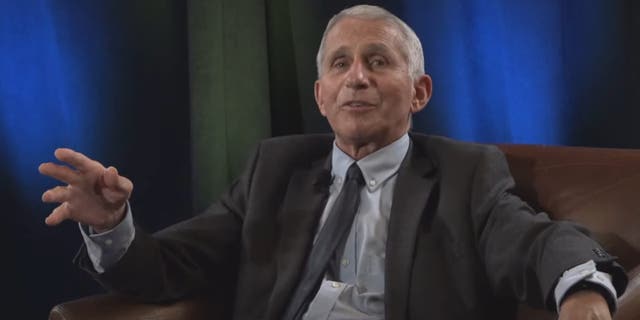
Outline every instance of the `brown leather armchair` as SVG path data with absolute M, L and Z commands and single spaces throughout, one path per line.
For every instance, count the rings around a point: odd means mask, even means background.
M 517 185 L 517 193 L 535 208 L 547 212 L 554 219 L 570 220 L 578 222 L 590 229 L 596 238 L 610 253 L 619 257 L 619 261 L 628 271 L 629 282 L 626 292 L 619 300 L 615 320 L 640 320 L 640 204 L 640 150 L 524 145 L 499 145 L 506 155 Z M 211 303 L 220 299 L 201 297 L 166 305 L 142 304 L 117 295 L 106 294 L 87 297 L 57 305 L 51 310 L 50 319 L 91 319 L 95 320 L 110 319 L 154 319 L 158 320 L 181 319 L 201 320 L 212 319 L 221 314 L 224 306 Z M 531 309 L 523 305 L 519 308 L 518 319 L 554 319 L 554 315 L 545 311 Z

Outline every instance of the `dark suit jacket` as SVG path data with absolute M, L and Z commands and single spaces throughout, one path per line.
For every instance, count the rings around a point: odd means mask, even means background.
M 411 134 L 412 146 L 400 169 L 395 187 L 389 225 L 386 253 L 385 286 L 386 319 L 480 319 L 513 318 L 517 300 L 554 309 L 553 292 L 555 283 L 565 270 L 591 259 L 595 260 L 600 268 L 613 274 L 615 285 L 623 291 L 626 279 L 622 270 L 583 229 L 566 222 L 551 222 L 544 213 L 537 214 L 525 203 L 511 193 L 514 184 L 503 154 L 492 146 L 464 143 L 440 137 Z M 246 170 L 221 199 L 202 214 L 150 236 L 139 229 L 126 254 L 117 264 L 100 275 L 95 274 L 84 248 L 78 254 L 77 263 L 90 272 L 107 288 L 157 301 L 176 299 L 194 292 L 216 290 L 233 299 L 233 319 L 280 319 L 299 279 L 327 196 L 330 179 L 330 154 L 333 138 L 329 135 L 305 135 L 269 139 L 260 143 Z

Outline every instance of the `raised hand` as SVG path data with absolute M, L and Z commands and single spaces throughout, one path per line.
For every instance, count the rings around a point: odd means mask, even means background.
M 67 184 L 66 186 L 58 186 L 44 192 L 41 201 L 51 203 L 60 203 L 45 220 L 46 224 L 52 226 L 57 225 L 63 221 L 68 219 L 92 226 L 97 233 L 112 229 L 124 218 L 126 207 L 126 202 L 129 198 L 134 187 L 130 180 L 119 175 L 115 167 L 106 168 L 100 163 L 87 157 L 81 153 L 65 148 L 60 148 L 55 150 L 54 154 L 57 159 L 71 167 L 55 164 L 50 162 L 41 164 L 38 169 L 41 174 L 51 177 Z

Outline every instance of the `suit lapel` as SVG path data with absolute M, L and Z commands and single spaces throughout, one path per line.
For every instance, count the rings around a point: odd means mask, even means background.
M 394 192 L 387 237 L 385 276 L 385 306 L 387 319 L 406 319 L 407 304 L 410 284 L 411 270 L 418 228 L 429 197 L 437 180 L 433 163 L 421 150 L 417 150 L 413 142 L 399 171 Z
M 313 240 L 320 217 L 326 203 L 331 178 L 330 169 L 330 157 L 312 164 L 310 168 L 298 169 L 291 176 L 282 207 L 278 216 L 278 224 L 281 230 L 277 253 L 277 280 L 271 296 L 268 318 L 277 319 L 282 315 L 300 278 L 307 256 L 311 250 Z

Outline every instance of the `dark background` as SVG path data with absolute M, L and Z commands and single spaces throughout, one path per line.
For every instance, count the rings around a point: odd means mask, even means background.
M 60 145 L 76 148 L 108 165 L 115 165 L 136 184 L 132 200 L 137 223 L 151 232 L 196 213 L 194 202 L 194 144 L 190 106 L 193 98 L 189 59 L 193 51 L 189 8 L 198 1 L 57 1 L 0 1 L 0 191 L 4 215 L 2 231 L 4 289 L 3 310 L 18 310 L 24 319 L 43 319 L 53 304 L 103 291 L 87 276 L 70 263 L 82 240 L 76 224 L 68 221 L 53 229 L 44 225 L 44 219 L 54 206 L 40 203 L 40 194 L 56 182 L 37 174 L 38 163 L 53 160 L 53 150 Z M 434 97 L 426 110 L 414 118 L 416 131 L 445 135 L 464 140 L 492 143 L 510 142 L 626 148 L 640 148 L 640 128 L 636 123 L 640 116 L 640 6 L 634 1 L 429 1 L 377 1 L 412 25 L 423 42 L 427 69 L 434 79 Z M 323 1 L 264 1 L 264 19 L 267 31 L 267 48 L 261 47 L 268 59 L 270 100 L 264 101 L 271 113 L 267 120 L 271 135 L 327 131 L 328 127 L 315 110 L 311 93 L 316 58 L 300 52 L 315 52 L 325 23 L 331 15 L 355 1 Z M 231 2 L 221 1 L 221 15 Z M 296 15 L 300 11 L 308 13 L 307 20 Z M 231 174 L 221 171 L 224 180 Z

